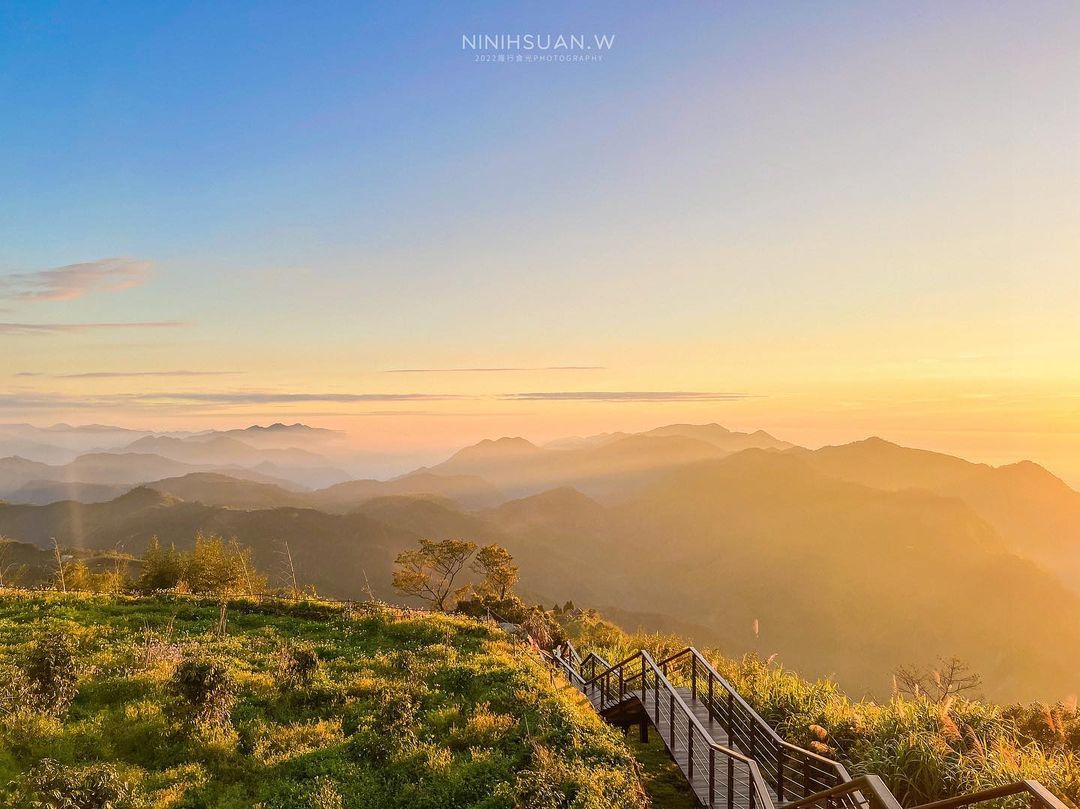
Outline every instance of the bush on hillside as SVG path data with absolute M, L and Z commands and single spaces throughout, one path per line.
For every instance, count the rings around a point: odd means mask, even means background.
M 282 644 L 278 651 L 278 659 L 280 667 L 279 686 L 284 690 L 294 690 L 308 687 L 320 673 L 320 660 L 313 644 L 290 640 Z
M 1004 716 L 1016 724 L 1018 733 L 1029 741 L 1050 749 L 1080 751 L 1080 712 L 1075 698 L 1056 704 L 1039 703 L 1011 706 L 1004 711 Z
M 45 759 L 8 785 L 9 806 L 13 809 L 127 809 L 133 806 L 133 791 L 131 785 L 121 777 L 116 768 L 108 764 L 98 764 L 83 768 L 63 766 L 50 759 Z
M 170 693 L 178 700 L 177 707 L 180 718 L 197 723 L 219 724 L 227 722 L 236 694 L 235 681 L 224 664 L 203 655 L 189 656 L 178 665 L 169 683 Z
M 457 611 L 470 617 L 491 618 L 497 621 L 514 624 L 522 628 L 543 649 L 550 650 L 567 640 L 567 635 L 553 613 L 548 612 L 537 606 L 529 606 L 514 594 L 501 598 L 492 593 L 483 593 L 457 603 Z
M 179 552 L 173 545 L 164 550 L 156 536 L 151 539 L 142 560 L 142 570 L 137 589 L 147 593 L 165 590 L 175 590 L 220 595 L 253 595 L 266 591 L 267 578 L 254 567 L 251 549 L 214 535 L 205 536 L 200 533 L 196 536 L 194 545 L 190 553 Z
M 320 776 L 315 778 L 311 799 L 311 809 L 343 809 L 343 799 L 333 780 L 324 776 Z
M 75 644 L 68 634 L 62 631 L 41 632 L 34 642 L 25 663 L 24 673 L 29 684 L 34 705 L 43 712 L 56 715 L 64 714 L 76 695 L 79 675 Z

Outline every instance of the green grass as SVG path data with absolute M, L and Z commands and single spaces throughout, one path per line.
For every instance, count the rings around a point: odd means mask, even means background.
M 92 764 L 109 763 L 133 794 L 124 807 L 260 807 L 264 809 L 507 807 L 629 807 L 646 805 L 625 741 L 529 652 L 486 624 L 453 615 L 409 613 L 382 606 L 354 613 L 330 604 L 231 602 L 226 636 L 214 634 L 220 613 L 216 603 L 181 597 L 151 598 L 88 595 L 8 594 L 0 598 L 0 677 L 15 683 L 36 636 L 64 632 L 76 640 L 80 673 L 76 698 L 62 716 L 48 716 L 18 700 L 0 698 L 0 791 L 0 805 L 12 805 L 28 770 L 44 758 L 55 760 L 73 778 Z M 224 664 L 237 694 L 227 721 L 197 724 L 188 719 L 169 683 L 179 661 L 195 654 Z M 320 671 L 309 683 L 286 685 L 279 656 L 286 641 L 310 643 L 320 659 Z
M 697 809 L 701 806 L 681 771 L 669 754 L 659 735 L 650 728 L 649 742 L 644 743 L 639 740 L 639 732 L 632 727 L 626 741 L 641 767 L 641 778 L 648 795 L 654 806 L 664 809 Z

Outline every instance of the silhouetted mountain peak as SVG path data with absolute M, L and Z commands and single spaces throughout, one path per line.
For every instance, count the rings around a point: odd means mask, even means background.
M 138 486 L 109 502 L 113 504 L 130 508 L 147 508 L 157 506 L 167 506 L 180 501 L 176 498 L 170 495 L 145 486 Z
M 698 425 L 681 423 L 664 426 L 639 434 L 646 436 L 682 437 L 707 442 L 727 452 L 736 452 L 753 447 L 776 450 L 790 450 L 794 445 L 780 440 L 760 429 L 752 433 L 736 432 L 716 423 L 711 423 Z
M 337 431 L 311 426 L 301 423 L 286 424 L 278 422 L 266 426 L 254 425 L 240 429 L 228 431 L 230 433 L 241 433 L 256 434 L 279 433 L 310 435 L 335 435 Z
M 523 498 L 511 501 L 500 506 L 499 510 L 508 510 L 524 507 L 535 507 L 557 509 L 564 511 L 576 511 L 584 509 L 592 510 L 603 508 L 599 503 L 573 487 L 566 486 L 553 489 Z
M 1052 490 L 1074 492 L 1067 483 L 1039 464 L 1029 460 L 1024 460 L 1014 463 L 1003 465 L 996 470 L 999 474 L 1022 486 L 1043 487 L 1048 487 Z
M 878 436 L 871 436 L 864 439 L 851 442 L 850 446 L 861 446 L 878 449 L 907 449 L 902 446 Z
M 485 439 L 454 454 L 450 460 L 511 458 L 544 451 L 523 437 L 502 437 L 497 439 Z

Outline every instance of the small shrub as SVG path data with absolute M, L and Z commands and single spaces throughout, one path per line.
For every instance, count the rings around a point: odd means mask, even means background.
M 516 624 L 542 648 L 550 650 L 567 640 L 567 634 L 554 613 L 546 611 L 539 607 L 530 606 L 513 594 L 500 598 L 488 593 L 483 593 L 474 598 L 461 601 L 457 606 L 457 612 L 474 617 L 490 617 L 501 622 Z
M 200 723 L 223 723 L 228 721 L 236 690 L 233 679 L 223 664 L 207 657 L 196 656 L 185 659 L 177 668 L 169 684 L 169 690 L 180 702 L 180 711 L 184 718 Z
M 487 702 L 477 705 L 473 713 L 467 720 L 463 727 L 456 728 L 451 734 L 451 738 L 455 745 L 462 748 L 477 747 L 493 747 L 503 740 L 517 724 L 517 720 L 511 716 L 493 712 Z
M 11 809 L 125 809 L 132 806 L 134 797 L 131 785 L 123 779 L 115 768 L 107 764 L 99 764 L 83 768 L 65 767 L 50 759 L 45 759 L 10 784 Z
M 322 720 L 308 723 L 278 724 L 269 724 L 259 727 L 251 743 L 251 752 L 255 759 L 266 766 L 272 766 L 302 755 L 327 748 L 342 743 L 344 739 L 341 722 L 336 720 Z
M 550 614 L 540 609 L 533 609 L 521 624 L 522 629 L 543 649 L 550 650 L 566 641 L 566 634 Z
M 35 701 L 35 690 L 23 670 L 13 665 L 0 665 L 0 683 L 4 683 L 4 687 L 0 689 L 0 715 L 7 715 L 24 709 Z
M 308 643 L 289 641 L 282 645 L 278 652 L 278 660 L 280 668 L 279 686 L 284 690 L 307 687 L 313 682 L 320 672 L 320 661 L 314 646 Z
M 419 697 L 407 686 L 396 687 L 388 684 L 380 686 L 374 695 L 374 703 L 369 710 L 357 717 L 355 734 L 351 746 L 360 759 L 382 765 L 402 751 L 415 747 L 417 742 L 416 730 L 420 724 L 419 719 L 421 704 Z
M 57 631 L 39 635 L 33 645 L 26 661 L 24 672 L 31 688 L 35 706 L 47 713 L 55 715 L 63 714 L 71 704 L 77 691 L 78 669 L 75 644 L 65 632 Z
M 569 805 L 569 800 L 565 791 L 566 769 L 558 757 L 545 747 L 537 746 L 533 751 L 532 766 L 519 772 L 515 784 L 515 805 L 529 809 L 557 809 Z
M 311 809 L 343 809 L 343 800 L 333 780 L 324 776 L 320 776 L 315 779 L 315 783 L 310 802 Z

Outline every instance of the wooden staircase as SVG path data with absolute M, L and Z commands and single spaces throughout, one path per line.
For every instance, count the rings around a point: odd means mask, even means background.
M 694 647 L 689 647 L 658 662 L 644 649 L 613 665 L 592 652 L 583 658 L 567 643 L 567 653 L 553 656 L 556 664 L 608 722 L 628 730 L 634 724 L 646 738 L 650 727 L 658 734 L 703 806 L 731 809 L 791 809 L 806 807 L 826 809 L 904 809 L 879 777 L 870 774 L 852 778 L 842 764 L 784 741 Z M 1023 796 L 1031 809 L 1070 809 L 1038 782 L 1025 781 L 924 805 L 915 809 L 954 809 L 1015 796 Z
M 636 723 L 647 737 L 649 725 L 657 729 L 669 751 L 702 803 L 713 806 L 746 806 L 754 789 L 750 770 L 743 766 L 735 766 L 735 758 L 727 757 L 732 766 L 729 773 L 722 767 L 718 774 L 714 765 L 716 746 L 730 749 L 731 739 L 721 723 L 713 718 L 704 702 L 693 697 L 690 688 L 675 687 L 675 706 L 668 692 L 649 688 L 642 692 L 635 692 L 623 702 L 604 708 L 598 694 L 589 697 L 600 714 L 613 723 L 625 726 Z M 682 721 L 683 705 L 688 708 L 705 732 L 705 738 L 713 744 L 693 744 L 694 738 L 703 738 Z M 779 800 L 770 787 L 773 798 Z

